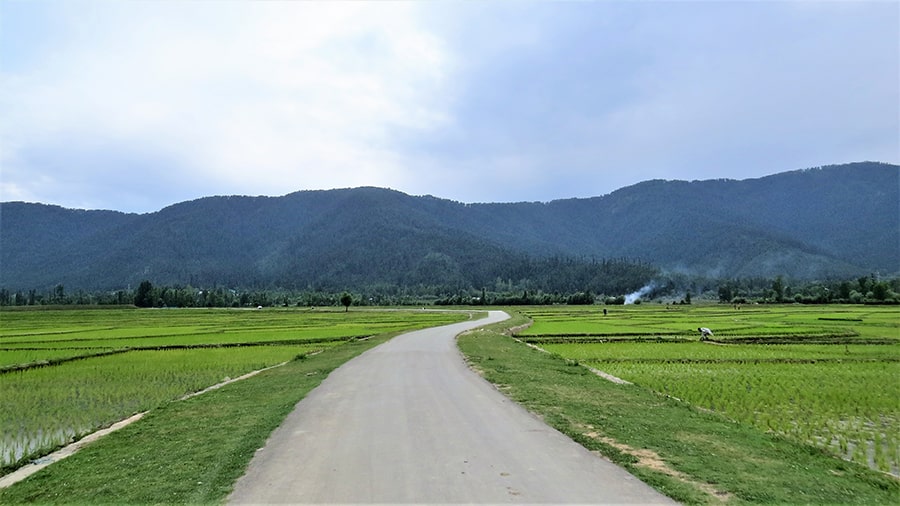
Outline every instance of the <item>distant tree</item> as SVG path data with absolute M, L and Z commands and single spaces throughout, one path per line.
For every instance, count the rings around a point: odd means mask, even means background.
M 588 291 L 584 292 L 578 292 L 569 296 L 567 300 L 567 304 L 574 305 L 590 305 L 594 303 L 594 296 L 589 289 Z
M 859 286 L 859 292 L 864 294 L 868 292 L 870 288 L 870 278 L 867 276 L 863 276 L 857 279 Z
M 844 300 L 849 300 L 852 289 L 851 284 L 847 281 L 843 281 L 845 282 L 840 283 L 838 291 L 840 298 Z
M 145 280 L 140 284 L 134 297 L 134 305 L 140 307 L 153 307 L 154 303 L 153 296 L 153 287 L 151 281 Z
M 585 304 L 584 299 L 584 292 L 577 292 L 569 295 L 566 300 L 566 303 L 572 305 Z
M 718 290 L 719 300 L 722 302 L 731 302 L 734 297 L 734 295 L 731 287 L 728 283 L 723 285 L 719 286 Z
M 624 305 L 626 300 L 624 295 L 620 295 L 616 297 L 608 297 L 604 300 L 604 304 L 609 305 Z
M 54 303 L 61 304 L 65 303 L 65 292 L 64 285 L 58 284 L 54 289 L 52 297 Z
M 349 310 L 349 306 L 350 306 L 352 302 L 352 297 L 350 293 L 344 292 L 340 297 L 340 302 L 345 308 L 345 312 Z
M 883 282 L 878 282 L 872 285 L 872 291 L 874 299 L 880 301 L 884 301 L 887 299 L 890 289 L 889 283 Z
M 772 284 L 772 290 L 773 290 L 776 302 L 783 302 L 784 298 L 784 294 L 785 286 L 783 281 L 782 276 L 778 275 L 775 279 Z

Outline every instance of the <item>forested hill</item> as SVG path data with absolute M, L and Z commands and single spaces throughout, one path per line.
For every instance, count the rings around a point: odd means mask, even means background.
M 647 181 L 600 197 L 537 203 L 463 204 L 430 196 L 416 197 L 387 189 L 369 188 L 299 192 L 280 197 L 211 197 L 180 203 L 149 214 L 72 210 L 49 205 L 8 202 L 0 205 L 0 287 L 15 290 L 65 285 L 67 289 L 115 289 L 150 279 L 155 283 L 211 286 L 345 289 L 366 285 L 435 285 L 475 287 L 501 279 L 531 279 L 541 289 L 578 290 L 586 274 L 614 282 L 617 270 L 632 269 L 634 275 L 651 276 L 654 268 L 723 277 L 775 276 L 804 279 L 900 272 L 900 166 L 868 162 L 781 173 L 755 180 Z M 639 262 L 624 263 L 610 260 L 624 258 Z

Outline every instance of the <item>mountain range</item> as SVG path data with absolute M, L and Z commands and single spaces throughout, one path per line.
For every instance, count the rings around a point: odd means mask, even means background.
M 478 287 L 499 279 L 557 279 L 570 271 L 554 269 L 575 264 L 613 277 L 613 264 L 669 272 L 719 278 L 783 276 L 801 280 L 900 273 L 900 166 L 873 161 L 793 171 L 747 180 L 647 181 L 599 197 L 536 202 L 466 204 L 430 196 L 411 196 L 394 190 L 368 187 L 291 193 L 280 197 L 216 196 L 179 203 L 153 213 L 133 214 L 107 210 L 75 210 L 42 203 L 0 202 L 0 287 L 11 290 L 42 289 L 62 284 L 68 289 L 110 290 L 133 286 L 146 279 L 162 284 L 204 286 L 345 289 L 366 285 L 444 285 Z

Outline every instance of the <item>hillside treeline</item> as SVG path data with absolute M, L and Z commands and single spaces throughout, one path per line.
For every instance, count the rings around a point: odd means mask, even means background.
M 645 277 L 646 264 L 603 272 L 604 259 L 638 259 L 665 271 L 719 279 L 783 276 L 802 280 L 855 278 L 872 273 L 895 277 L 900 267 L 900 216 L 896 211 L 900 197 L 900 166 L 875 163 L 859 163 L 782 173 L 752 180 L 646 181 L 599 197 L 541 202 L 466 204 L 428 196 L 412 196 L 388 189 L 372 188 L 296 192 L 280 197 L 216 196 L 179 203 L 150 214 L 76 210 L 47 205 L 18 202 L 0 202 L 0 285 L 14 293 L 34 288 L 43 293 L 60 284 L 72 291 L 110 291 L 149 280 L 160 286 L 283 288 L 296 292 L 335 292 L 387 285 L 420 294 L 424 285 L 435 296 L 450 296 L 469 289 L 492 289 L 500 281 L 519 285 L 519 293 L 623 292 L 642 286 L 635 279 Z
M 587 304 L 664 303 L 689 304 L 694 300 L 732 304 L 760 303 L 845 304 L 900 304 L 900 278 L 879 279 L 873 275 L 851 279 L 820 282 L 792 281 L 780 276 L 773 278 L 750 278 L 717 280 L 658 274 L 652 279 L 643 279 L 640 288 L 635 288 L 638 278 L 629 279 L 621 273 L 608 284 L 584 285 L 582 289 L 562 291 L 546 291 L 537 287 L 532 280 L 496 279 L 490 286 L 459 288 L 421 285 L 416 287 L 403 287 L 392 285 L 375 285 L 341 292 L 285 289 L 245 290 L 222 288 L 198 288 L 187 285 L 155 285 L 146 279 L 137 287 L 113 291 L 87 292 L 80 290 L 69 292 L 61 284 L 48 291 L 33 290 L 13 292 L 0 288 L 0 306 L 51 306 L 132 305 L 140 307 L 208 307 L 339 306 L 343 295 L 349 295 L 356 306 L 449 305 L 544 305 L 559 304 L 582 305 Z M 648 274 L 652 268 L 632 265 Z M 576 270 L 586 268 L 581 264 Z
M 837 280 L 826 282 L 790 282 L 779 276 L 774 279 L 754 278 L 722 280 L 717 283 L 716 293 L 720 302 L 741 303 L 753 302 L 764 303 L 793 303 L 816 304 L 834 303 L 845 304 L 900 304 L 900 278 L 878 279 L 874 274 L 853 279 Z
M 504 262 L 484 261 L 484 268 L 474 273 L 462 269 L 454 259 L 445 254 L 431 253 L 411 272 L 397 273 L 395 283 L 382 282 L 377 270 L 371 278 L 356 273 L 343 286 L 332 280 L 298 287 L 288 281 L 282 286 L 263 288 L 228 287 L 220 285 L 212 287 L 196 286 L 191 283 L 171 284 L 145 280 L 135 287 L 111 291 L 67 290 L 64 284 L 58 284 L 49 290 L 12 291 L 0 288 L 0 305 L 85 304 L 134 304 L 143 307 L 242 307 L 280 305 L 298 305 L 319 306 L 336 304 L 341 293 L 350 291 L 356 295 L 358 304 L 393 305 L 432 303 L 468 304 L 474 299 L 498 301 L 505 303 L 555 303 L 577 300 L 576 294 L 624 294 L 637 290 L 660 275 L 659 269 L 644 262 L 622 259 L 589 260 L 555 257 L 538 259 L 508 255 L 503 258 Z M 524 292 L 533 294 L 523 300 L 510 295 Z

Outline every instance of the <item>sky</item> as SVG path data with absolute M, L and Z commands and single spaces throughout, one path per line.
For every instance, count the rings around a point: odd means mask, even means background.
M 147 213 L 181 201 L 214 195 L 283 195 L 297 191 L 372 186 L 466 202 L 516 202 L 599 196 L 649 179 L 748 179 L 791 170 L 858 161 L 900 162 L 900 1 L 461 1 L 375 2 L 0 0 L 0 201 L 39 202 L 67 207 Z

